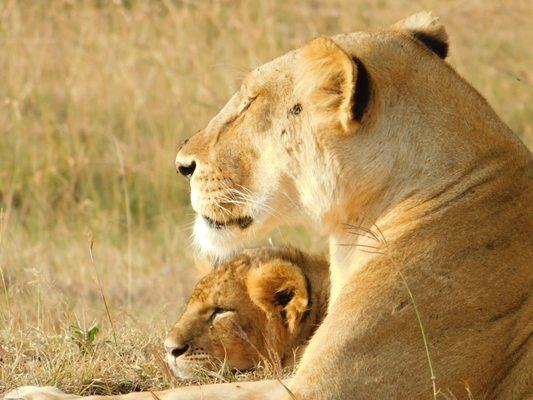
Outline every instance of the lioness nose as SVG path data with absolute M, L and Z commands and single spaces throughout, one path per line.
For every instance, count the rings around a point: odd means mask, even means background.
M 190 179 L 194 172 L 196 168 L 196 163 L 197 162 L 193 161 L 187 164 L 183 164 L 176 160 L 176 165 L 177 171 L 185 177 Z
M 180 347 L 166 346 L 165 347 L 168 353 L 177 358 L 178 357 L 184 354 L 189 349 L 189 345 L 187 344 Z

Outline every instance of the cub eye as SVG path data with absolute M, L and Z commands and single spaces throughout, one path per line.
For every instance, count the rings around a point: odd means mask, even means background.
M 302 107 L 300 103 L 298 103 L 294 105 L 288 112 L 289 115 L 297 115 L 301 113 L 302 109 Z
M 216 316 L 224 313 L 233 311 L 234 310 L 226 309 L 225 309 L 221 307 L 215 307 L 213 310 L 213 311 L 209 318 L 210 321 L 213 321 Z

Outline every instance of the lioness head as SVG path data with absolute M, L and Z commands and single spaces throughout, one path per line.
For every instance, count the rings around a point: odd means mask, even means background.
M 227 262 L 218 266 L 200 280 L 194 289 L 181 317 L 166 339 L 165 344 L 168 354 L 167 359 L 175 374 L 182 378 L 192 378 L 196 369 L 218 370 L 222 364 L 232 369 L 244 370 L 254 367 L 263 359 L 284 363 L 293 359 L 296 348 L 304 344 L 324 315 L 329 288 L 328 265 L 323 258 L 307 255 L 291 248 L 265 248 L 245 251 Z
M 387 201 L 387 188 L 401 184 L 401 175 L 395 183 L 390 178 L 399 166 L 397 162 L 403 150 L 416 154 L 416 146 L 411 148 L 406 137 L 405 148 L 398 148 L 390 134 L 405 128 L 405 112 L 417 91 L 429 98 L 428 94 L 409 85 L 423 85 L 428 78 L 435 79 L 436 67 L 446 68 L 442 59 L 447 53 L 447 37 L 443 27 L 431 14 L 421 12 L 385 31 L 373 33 L 356 33 L 315 39 L 302 48 L 291 52 L 257 68 L 248 74 L 238 91 L 208 125 L 183 144 L 176 157 L 177 170 L 190 180 L 192 205 L 197 215 L 195 226 L 195 239 L 203 250 L 216 255 L 223 256 L 249 238 L 279 225 L 304 220 L 330 231 L 343 222 L 354 219 L 354 214 L 364 214 L 371 218 L 373 211 L 366 209 L 367 205 Z

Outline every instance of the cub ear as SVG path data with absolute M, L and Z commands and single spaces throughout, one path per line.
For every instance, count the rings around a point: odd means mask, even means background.
M 440 19 L 431 12 L 419 12 L 398 22 L 392 26 L 393 29 L 407 32 L 422 43 L 441 58 L 443 59 L 447 57 L 449 45 L 447 33 L 445 27 L 440 21 Z
M 308 301 L 308 295 L 306 279 L 301 269 L 295 265 L 289 262 L 281 260 L 273 260 L 261 265 L 261 266 L 250 270 L 247 276 L 246 283 L 249 295 L 253 302 L 265 312 L 269 318 L 274 317 L 280 317 L 286 319 L 288 327 L 290 333 L 294 333 L 302 315 L 307 311 Z
M 311 108 L 310 115 L 319 119 L 321 123 L 340 126 L 342 132 L 346 133 L 351 132 L 357 121 L 360 121 L 368 99 L 368 79 L 365 68 L 358 60 L 354 60 L 330 38 L 322 36 L 315 39 L 302 48 L 297 69 L 297 80 L 295 92 L 298 98 L 305 99 Z

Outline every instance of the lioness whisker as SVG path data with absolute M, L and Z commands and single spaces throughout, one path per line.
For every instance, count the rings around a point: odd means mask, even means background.
M 349 247 L 361 247 L 374 249 L 379 250 L 379 247 L 368 245 L 353 243 L 339 243 L 338 246 Z
M 346 224 L 342 224 L 347 227 L 349 231 L 352 230 L 356 232 L 359 231 L 363 231 L 372 237 L 370 238 L 380 243 L 382 243 L 381 239 L 370 229 L 365 227 L 361 225 L 356 225 L 345 223 Z

